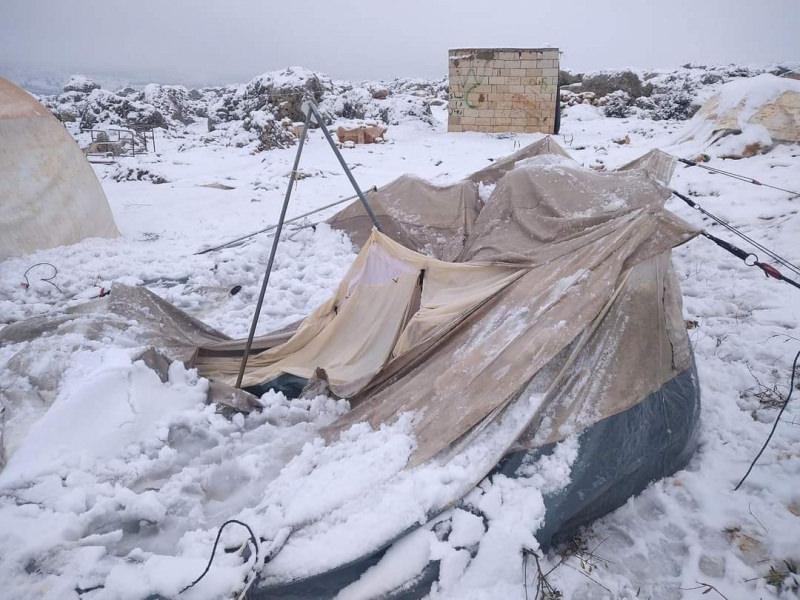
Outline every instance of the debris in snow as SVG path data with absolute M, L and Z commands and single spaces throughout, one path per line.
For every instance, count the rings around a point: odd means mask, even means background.
M 351 128 L 338 127 L 336 131 L 337 138 L 340 143 L 351 142 L 357 144 L 370 144 L 383 142 L 387 129 L 376 125 L 362 125 L 362 126 Z

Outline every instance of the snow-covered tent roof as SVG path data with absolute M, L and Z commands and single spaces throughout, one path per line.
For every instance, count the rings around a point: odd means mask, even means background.
M 678 143 L 695 142 L 705 145 L 723 144 L 720 154 L 737 155 L 746 155 L 745 149 L 747 145 L 757 145 L 761 148 L 768 147 L 774 142 L 800 142 L 800 81 L 790 78 L 764 74 L 755 77 L 738 79 L 723 85 L 717 93 L 708 99 L 687 125 Z M 738 137 L 735 141 L 722 139 L 732 134 Z
M 58 120 L 39 101 L 12 83 L 0 77 L 0 208 L 0 259 L 33 251 L 77 242 L 87 237 L 113 237 L 119 235 L 104 193 L 91 167 L 73 139 Z
M 447 186 L 438 186 L 412 175 L 404 175 L 368 195 L 368 200 L 383 232 L 406 247 L 445 260 L 454 260 L 461 250 L 482 205 L 476 184 L 467 179 Z M 326 221 L 331 227 L 346 232 L 356 246 L 361 247 L 371 236 L 372 222 L 359 200 L 355 201 Z

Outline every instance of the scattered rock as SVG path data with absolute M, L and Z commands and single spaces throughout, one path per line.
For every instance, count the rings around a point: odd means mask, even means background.
M 217 182 L 205 184 L 199 184 L 199 187 L 202 187 L 227 191 L 235 189 L 235 187 L 224 184 Z
M 167 122 L 163 115 L 151 105 L 126 98 L 103 89 L 94 89 L 87 98 L 85 107 L 81 115 L 81 128 L 94 128 L 100 125 L 128 127 L 136 129 L 151 129 L 157 127 L 168 128 Z
M 170 85 L 148 84 L 143 91 L 143 100 L 154 107 L 158 111 L 167 119 L 187 125 L 195 122 L 190 105 L 190 99 L 188 90 L 184 86 Z
M 770 559 L 763 543 L 754 537 L 745 533 L 738 527 L 730 527 L 724 531 L 730 543 L 734 546 L 737 553 L 744 562 L 752 566 Z

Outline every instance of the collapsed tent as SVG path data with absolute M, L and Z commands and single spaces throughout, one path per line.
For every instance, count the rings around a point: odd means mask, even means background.
M 256 340 L 243 383 L 254 392 L 274 388 L 299 394 L 307 383 L 349 399 L 352 408 L 321 432 L 332 451 L 353 441 L 356 432 L 401 426 L 413 441 L 377 481 L 348 482 L 356 491 L 332 495 L 312 511 L 307 508 L 327 493 L 309 472 L 306 486 L 265 480 L 263 499 L 243 516 L 270 545 L 269 558 L 249 594 L 257 598 L 329 598 L 354 592 L 365 572 L 395 558 L 397 549 L 421 531 L 446 537 L 448 513 L 487 476 L 528 477 L 532 466 L 564 439 L 576 437 L 579 448 L 568 487 L 545 494 L 546 517 L 536 537 L 543 548 L 570 537 L 581 526 L 615 508 L 653 481 L 684 466 L 695 448 L 700 396 L 682 313 L 680 289 L 670 263 L 670 250 L 698 233 L 663 207 L 671 192 L 662 184 L 673 166 L 658 152 L 617 172 L 599 173 L 579 167 L 550 139 L 513 161 L 497 161 L 495 190 L 483 208 L 471 194 L 478 179 L 441 189 L 407 177 L 394 182 L 399 190 L 425 190 L 433 215 L 413 219 L 417 195 L 386 195 L 381 212 L 386 232 L 371 231 L 361 242 L 358 256 L 332 297 L 298 325 Z M 141 335 L 171 358 L 195 365 L 201 374 L 223 384 L 234 382 L 244 344 L 208 329 L 146 291 L 124 287 L 115 304 L 113 298 L 97 301 L 82 314 L 110 312 L 118 322 L 135 322 Z M 438 577 L 438 559 L 427 555 L 420 565 L 366 597 L 422 597 Z M 27 321 L 0 331 L 0 341 L 29 339 L 46 325 Z M 363 228 L 349 206 L 330 222 L 351 224 L 355 238 Z M 423 229 L 427 217 L 437 226 Z
M 717 154 L 721 156 L 739 157 L 752 155 L 769 148 L 773 142 L 800 142 L 800 81 L 768 74 L 763 74 L 755 77 L 738 79 L 723 85 L 717 93 L 707 100 L 687 125 L 679 140 L 680 145 L 687 142 L 701 143 L 701 147 L 719 146 Z
M 0 78 L 0 207 L 0 259 L 76 242 L 88 237 L 114 237 L 119 235 L 104 193 L 92 169 L 72 137 L 52 114 L 33 97 L 9 81 Z
M 244 383 L 279 381 L 285 374 L 307 381 L 318 367 L 324 370 L 331 392 L 350 398 L 353 409 L 326 430 L 330 441 L 356 423 L 368 421 L 374 429 L 402 414 L 412 414 L 416 445 L 407 468 L 447 462 L 471 446 L 484 429 L 530 398 L 538 398 L 535 410 L 505 438 L 486 464 L 504 473 L 524 473 L 525 467 L 569 434 L 580 433 L 581 452 L 570 489 L 548 498 L 547 522 L 538 537 L 545 547 L 574 533 L 578 527 L 614 508 L 652 481 L 683 466 L 693 451 L 699 403 L 693 363 L 681 312 L 680 292 L 670 264 L 669 250 L 697 232 L 662 208 L 670 193 L 649 174 L 646 166 L 664 166 L 663 155 L 653 155 L 640 166 L 613 173 L 590 172 L 567 160 L 532 160 L 504 175 L 471 228 L 455 264 L 414 253 L 374 230 L 334 297 L 312 314 L 287 342 L 253 356 Z M 361 556 L 343 556 L 339 568 L 327 568 L 309 577 L 280 571 L 281 557 L 264 570 L 263 597 L 328 597 L 357 580 L 384 549 L 364 546 Z M 228 381 L 234 377 L 239 360 L 201 349 L 196 363 L 201 373 Z M 288 564 L 294 549 L 308 548 L 309 539 L 288 542 L 281 554 Z M 455 245 L 463 238 L 460 227 L 443 236 Z M 400 529 L 386 543 L 408 532 Z M 447 504 L 459 501 L 456 493 Z

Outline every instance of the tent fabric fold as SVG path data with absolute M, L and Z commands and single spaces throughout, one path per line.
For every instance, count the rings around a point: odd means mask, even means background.
M 482 266 L 444 262 L 412 251 L 374 230 L 339 287 L 335 295 L 305 319 L 292 338 L 280 345 L 252 356 L 243 383 L 247 387 L 286 374 L 310 378 L 318 367 L 325 370 L 331 390 L 342 397 L 352 397 L 369 382 L 389 358 L 411 350 L 420 342 L 433 335 L 519 276 L 519 270 L 500 266 Z M 201 351 L 195 363 L 201 374 L 230 383 L 234 382 L 240 362 L 238 357 L 224 358 L 208 355 Z M 419 309 L 413 315 L 409 314 L 420 277 L 424 273 Z

